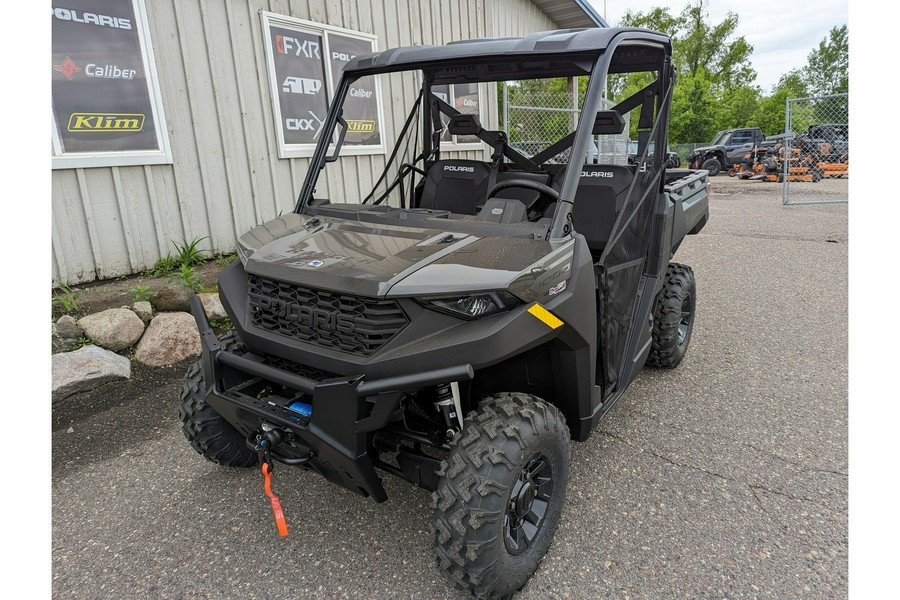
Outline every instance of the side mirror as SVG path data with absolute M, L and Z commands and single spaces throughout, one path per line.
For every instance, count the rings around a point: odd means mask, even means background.
M 597 112 L 592 131 L 593 135 L 617 135 L 623 133 L 625 126 L 625 121 L 621 114 L 614 110 L 606 110 Z
M 324 158 L 326 163 L 335 162 L 339 157 L 340 153 L 347 131 L 347 124 L 342 115 L 338 119 L 338 123 L 340 124 L 341 128 L 337 142 L 333 154 Z

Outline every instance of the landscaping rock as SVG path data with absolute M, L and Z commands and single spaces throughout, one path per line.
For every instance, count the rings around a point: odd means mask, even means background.
M 121 308 L 110 309 L 84 317 L 77 322 L 87 337 L 103 348 L 114 351 L 119 351 L 130 347 L 140 339 L 144 331 L 144 323 L 131 309 Z
M 76 393 L 91 390 L 102 384 L 116 380 L 129 379 L 131 375 L 131 363 L 127 358 L 93 345 L 88 345 L 78 350 L 54 355 L 52 359 L 52 401 L 57 401 Z
M 78 348 L 82 337 L 83 333 L 74 318 L 68 315 L 63 315 L 52 327 L 52 353 L 67 352 Z
M 171 282 L 157 290 L 152 301 L 153 306 L 158 312 L 167 311 L 189 311 L 189 298 L 196 294 L 192 289 L 188 288 L 180 283 L 175 282 Z
M 153 315 L 153 308 L 150 302 L 146 301 L 136 301 L 133 306 L 133 310 L 137 315 L 145 324 L 149 323 Z
M 227 313 L 226 313 L 219 297 L 218 293 L 202 293 L 198 294 L 207 315 L 210 320 L 221 320 L 227 318 Z
M 192 315 L 185 312 L 164 312 L 155 316 L 138 344 L 134 357 L 139 362 L 155 367 L 168 366 L 182 361 L 190 357 L 199 355 L 201 351 L 201 345 L 199 331 Z

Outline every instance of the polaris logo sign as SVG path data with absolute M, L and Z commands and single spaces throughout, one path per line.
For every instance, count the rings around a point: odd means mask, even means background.
M 586 178 L 611 178 L 614 176 L 613 172 L 597 171 L 591 172 L 581 171 L 581 177 Z
M 459 172 L 474 173 L 474 167 L 468 166 L 462 166 L 446 165 L 443 169 L 444 171 L 455 172 Z
M 132 30 L 132 24 L 130 19 L 110 16 L 88 12 L 80 12 L 76 10 L 60 7 L 53 7 L 53 14 L 55 18 L 61 20 L 107 27 L 125 30 Z
M 256 313 L 262 313 L 297 323 L 302 326 L 320 331 L 331 332 L 339 332 L 347 334 L 354 332 L 355 328 L 354 316 L 307 305 L 292 301 L 287 301 L 251 293 L 251 305 Z

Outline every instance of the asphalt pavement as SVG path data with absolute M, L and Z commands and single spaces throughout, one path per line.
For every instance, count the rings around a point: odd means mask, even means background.
M 535 575 L 516 598 L 817 598 L 845 598 L 848 593 L 847 205 L 781 206 L 778 185 L 720 177 L 714 178 L 710 220 L 704 231 L 685 240 L 675 259 L 693 266 L 698 286 L 697 318 L 687 356 L 676 370 L 644 370 L 586 443 L 574 444 L 567 500 L 555 540 Z M 204 461 L 184 440 L 177 419 L 177 395 L 185 365 L 162 369 L 136 368 L 134 379 L 70 399 L 53 407 L 52 534 L 53 598 L 464 598 L 447 584 L 431 562 L 431 495 L 385 474 L 389 502 L 377 504 L 332 485 L 313 474 L 279 465 L 272 481 L 287 516 L 290 536 L 279 539 L 258 470 L 228 470 Z

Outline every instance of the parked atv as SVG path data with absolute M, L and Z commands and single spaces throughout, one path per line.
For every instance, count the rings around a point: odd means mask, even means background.
M 381 476 L 393 474 L 433 493 L 433 541 L 436 566 L 454 584 L 480 597 L 507 597 L 524 585 L 548 550 L 560 520 L 569 482 L 570 440 L 585 441 L 645 365 L 672 369 L 683 361 L 693 330 L 698 296 L 692 268 L 670 261 L 687 234 L 700 232 L 708 218 L 707 171 L 666 170 L 664 153 L 647 153 L 649 145 L 665 149 L 674 74 L 669 37 L 649 30 L 600 28 L 398 49 L 357 57 L 346 65 L 303 183 L 295 211 L 258 226 L 239 238 L 239 258 L 219 276 L 220 295 L 235 332 L 217 339 L 198 300 L 191 303 L 203 343 L 202 359 L 189 370 L 181 395 L 180 418 L 186 438 L 198 453 L 219 465 L 262 468 L 280 531 L 286 535 L 293 507 L 279 505 L 269 484 L 275 463 L 299 467 L 379 503 L 387 499 Z M 588 84 L 576 129 L 528 155 L 510 146 L 505 132 L 487 129 L 474 114 L 465 114 L 433 93 L 434 88 L 552 77 L 587 77 Z M 408 97 L 408 117 L 380 135 L 396 139 L 379 178 L 345 177 L 342 160 L 378 164 L 381 157 L 357 156 L 366 137 L 349 130 L 348 121 L 360 118 L 359 88 L 393 90 L 393 98 L 402 97 L 401 86 L 419 82 L 418 97 Z M 639 122 L 636 165 L 569 163 L 559 157 L 585 157 L 594 136 L 622 136 L 627 113 Z M 602 110 L 608 72 L 649 74 L 652 83 Z M 443 134 L 489 146 L 489 161 L 459 156 L 442 139 Z M 317 507 L 305 506 L 302 512 L 313 520 Z

